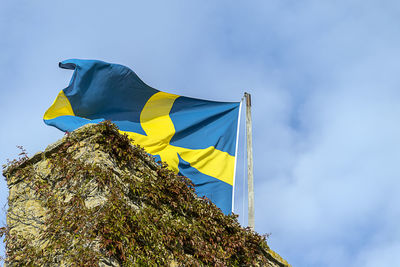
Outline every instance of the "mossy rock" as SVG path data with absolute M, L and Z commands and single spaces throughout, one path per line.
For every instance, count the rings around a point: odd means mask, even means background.
M 224 215 L 221 210 L 207 199 L 196 197 L 193 185 L 189 179 L 175 174 L 163 163 L 156 163 L 153 157 L 137 146 L 133 146 L 127 136 L 120 134 L 116 126 L 107 121 L 103 123 L 87 125 L 67 134 L 62 139 L 31 158 L 24 157 L 10 164 L 4 171 L 9 188 L 9 209 L 7 215 L 7 227 L 2 230 L 6 234 L 7 266 L 76 266 L 133 266 L 138 265 L 203 266 L 289 266 L 287 262 L 269 248 L 264 237 L 248 228 L 241 227 L 235 215 Z

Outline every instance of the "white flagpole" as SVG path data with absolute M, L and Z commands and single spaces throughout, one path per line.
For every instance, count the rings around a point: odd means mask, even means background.
M 248 226 L 253 230 L 255 229 L 254 206 L 254 194 L 253 171 L 253 164 L 252 141 L 252 131 L 251 108 L 251 95 L 246 92 L 244 95 L 246 99 L 246 123 L 247 155 L 247 168 L 248 176 L 247 174 L 248 180 Z

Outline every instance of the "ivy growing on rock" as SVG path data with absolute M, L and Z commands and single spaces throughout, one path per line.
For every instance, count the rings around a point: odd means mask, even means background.
M 106 121 L 68 134 L 57 147 L 36 156 L 36 160 L 24 158 L 10 163 L 4 171 L 9 187 L 22 183 L 37 200 L 46 212 L 37 218 L 38 228 L 37 235 L 33 238 L 27 238 L 8 227 L 2 228 L 2 232 L 6 237 L 7 262 L 13 266 L 61 265 L 88 266 L 110 265 L 114 266 L 153 265 L 200 266 L 208 265 L 217 266 L 234 266 L 267 265 L 273 262 L 278 266 L 286 266 L 285 261 L 281 259 L 268 248 L 265 238 L 249 229 L 241 227 L 237 220 L 237 215 L 226 215 L 206 198 L 196 197 L 194 186 L 188 178 L 174 174 L 164 163 L 156 164 L 153 158 L 140 147 L 132 145 L 128 137 L 119 133 L 115 125 Z M 45 171 L 38 171 L 39 161 L 46 166 Z M 14 203 L 9 203 L 11 209 Z

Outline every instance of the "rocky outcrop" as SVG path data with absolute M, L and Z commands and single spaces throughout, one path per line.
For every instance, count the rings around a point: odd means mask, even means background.
M 269 248 L 264 237 L 248 229 L 240 227 L 235 215 L 226 216 L 213 204 L 207 200 L 196 196 L 192 184 L 187 178 L 179 176 L 168 170 L 166 166 L 157 164 L 154 159 L 140 148 L 132 145 L 126 136 L 121 135 L 113 124 L 105 123 L 87 125 L 69 134 L 42 152 L 30 158 L 25 157 L 10 164 L 3 173 L 7 180 L 9 191 L 6 236 L 7 266 L 125 266 L 140 265 L 203 266 L 207 265 L 230 266 L 257 265 L 262 266 L 288 266 L 287 262 Z

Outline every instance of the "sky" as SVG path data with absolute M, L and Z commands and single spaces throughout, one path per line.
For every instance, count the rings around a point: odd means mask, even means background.
M 400 156 L 400 79 L 398 63 L 400 59 L 400 2 L 395 0 L 305 1 L 276 0 L 230 1 L 225 0 L 115 1 L 44 1 L 0 0 L 0 164 L 17 157 L 19 151 L 15 146 L 22 145 L 31 156 L 63 136 L 62 132 L 43 123 L 42 117 L 60 90 L 68 85 L 72 72 L 58 68 L 58 62 L 70 58 L 97 59 L 125 65 L 132 69 L 150 86 L 169 93 L 219 101 L 240 101 L 245 91 L 252 94 L 256 231 L 262 234 L 271 233 L 267 243 L 293 266 L 400 266 L 400 178 L 399 160 Z M 246 195 L 243 191 L 243 132 L 242 128 L 239 144 L 235 199 L 235 211 L 243 225 L 247 224 L 247 210 L 242 206 Z M 0 206 L 6 205 L 8 192 L 5 180 L 0 180 Z M 5 208 L 0 215 L 0 223 L 5 223 Z

